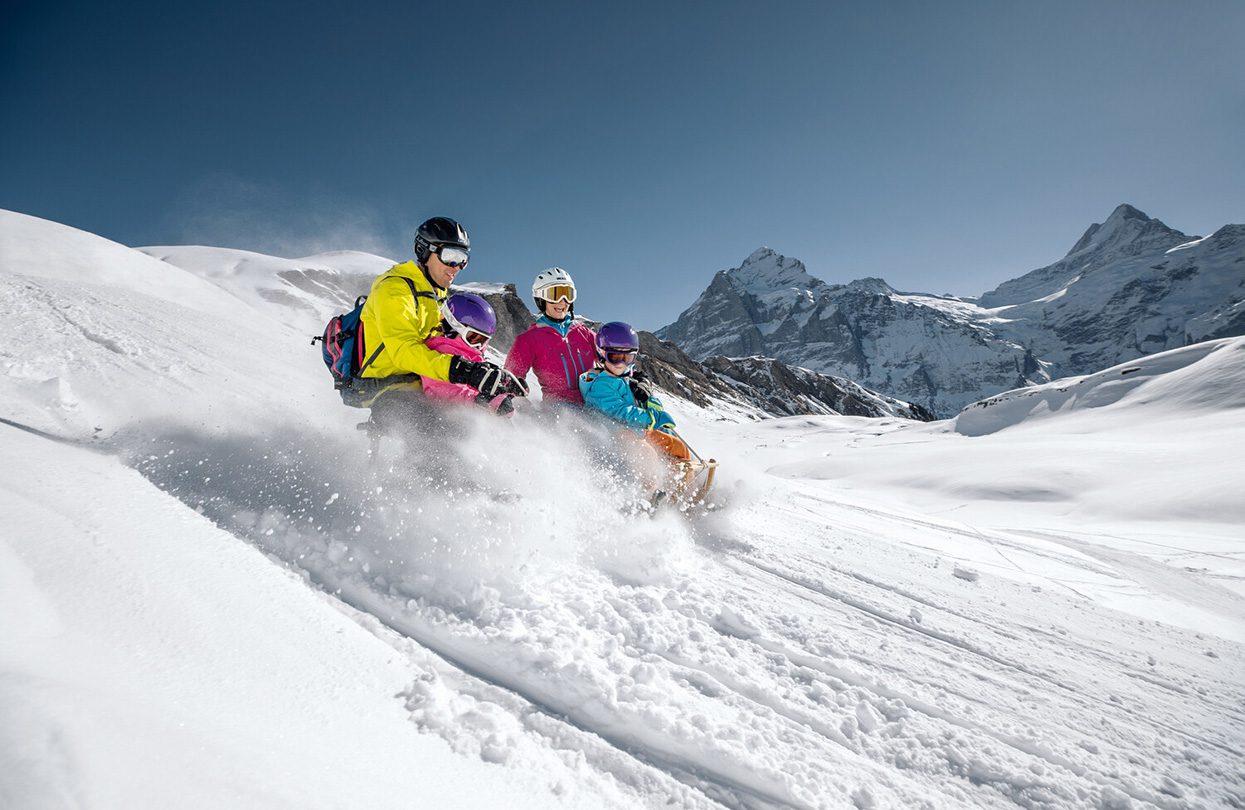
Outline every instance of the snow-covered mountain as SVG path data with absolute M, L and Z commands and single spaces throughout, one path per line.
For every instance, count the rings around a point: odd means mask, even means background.
M 1127 205 L 1122 205 L 1101 225 L 1093 225 L 1062 260 L 1006 283 L 980 298 L 997 332 L 1030 348 L 1058 376 L 1085 374 L 1120 362 L 1205 339 L 1245 334 L 1245 225 L 1227 225 L 1205 238 L 1187 236 Z
M 718 272 L 704 293 L 674 323 L 656 332 L 660 337 L 676 342 L 693 357 L 765 355 L 792 365 L 848 379 L 891 396 L 919 404 L 939 414 L 951 413 L 985 394 L 1049 379 L 1042 367 L 1025 347 L 1003 338 L 981 323 L 978 308 L 955 299 L 898 293 L 880 279 L 862 279 L 846 285 L 830 285 L 808 275 L 802 263 L 763 247 L 749 256 L 739 268 Z
M 266 275 L 198 273 L 64 226 L 0 211 L 0 295 L 17 328 L 0 347 L 0 751 L 0 807 L 9 808 L 639 808 L 1118 808 L 1180 810 L 1244 805 L 1245 597 L 1242 401 L 1245 337 L 1201 343 L 1079 379 L 1016 390 L 949 423 L 827 415 L 752 420 L 732 406 L 670 397 L 683 436 L 722 462 L 713 511 L 635 513 L 607 447 L 615 434 L 572 420 L 468 418 L 461 433 L 432 437 L 411 457 L 388 445 L 374 461 L 307 341 L 307 307 L 277 305 Z M 458 474 L 452 486 L 437 479 L 437 459 Z
M 940 415 L 950 415 L 972 401 L 1017 386 L 1042 383 L 1054 376 L 1087 373 L 1115 363 L 1199 340 L 1245 333 L 1245 226 L 1227 225 L 1203 240 L 1187 236 L 1127 205 L 1121 205 L 1101 224 L 1093 224 L 1062 260 L 1002 285 L 978 300 L 898 292 L 878 278 L 832 286 L 808 274 L 802 263 L 763 248 L 750 255 L 739 268 L 719 272 L 694 304 L 657 335 L 678 342 L 692 357 L 766 355 L 799 366 L 852 379 L 875 390 L 924 405 Z

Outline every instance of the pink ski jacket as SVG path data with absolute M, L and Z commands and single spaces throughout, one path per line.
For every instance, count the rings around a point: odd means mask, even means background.
M 579 375 L 593 368 L 595 360 L 595 333 L 578 321 L 564 327 L 543 317 L 517 337 L 506 359 L 505 368 L 523 380 L 530 371 L 534 371 L 546 400 L 582 405 L 584 401 L 579 388 Z
M 474 389 L 466 385 L 451 383 L 426 376 L 421 376 L 425 396 L 438 401 L 458 401 L 466 403 L 473 403 L 478 392 Z M 443 335 L 434 335 L 424 343 L 428 348 L 441 353 L 457 355 L 474 362 L 479 362 L 484 359 L 482 353 L 460 337 L 450 338 Z M 490 402 L 490 408 L 496 410 L 505 395 L 499 395 Z

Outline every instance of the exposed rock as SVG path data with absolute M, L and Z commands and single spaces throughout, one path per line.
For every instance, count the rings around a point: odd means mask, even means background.
M 480 295 L 488 301 L 493 308 L 497 317 L 498 326 L 490 346 L 503 354 L 509 350 L 518 334 L 530 327 L 536 321 L 536 316 L 529 311 L 517 294 L 516 284 L 492 284 L 470 283 L 451 287 L 453 291 L 473 292 Z
M 936 417 L 925 408 L 872 392 L 851 381 L 787 365 L 770 357 L 731 358 L 716 356 L 706 359 L 704 366 L 725 377 L 747 386 L 765 398 L 765 409 L 773 415 L 836 414 L 867 417 L 894 416 L 922 421 L 931 421 Z

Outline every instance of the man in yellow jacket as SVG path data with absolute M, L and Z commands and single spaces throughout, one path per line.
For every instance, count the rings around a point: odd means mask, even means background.
M 525 388 L 515 377 L 491 362 L 474 362 L 458 356 L 439 352 L 426 346 L 427 339 L 441 330 L 441 305 L 452 282 L 469 260 L 470 241 L 465 229 L 453 219 L 435 216 L 419 226 L 414 244 L 416 260 L 395 265 L 374 281 L 361 314 L 364 362 L 348 394 L 353 404 L 372 408 L 372 420 L 383 428 L 418 421 L 429 411 L 421 390 L 420 376 L 467 385 L 490 398 L 501 393 L 526 394 Z

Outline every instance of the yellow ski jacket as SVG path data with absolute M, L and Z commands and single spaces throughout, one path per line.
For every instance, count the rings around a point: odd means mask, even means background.
M 420 267 L 413 261 L 396 265 L 375 280 L 361 313 L 364 339 L 363 358 L 376 357 L 360 376 L 367 378 L 383 378 L 398 375 L 416 374 L 444 381 L 448 379 L 451 356 L 426 347 L 425 341 L 434 334 L 440 334 L 440 303 L 446 298 L 446 291 L 434 286 Z M 422 295 L 413 295 L 411 283 L 416 291 Z

